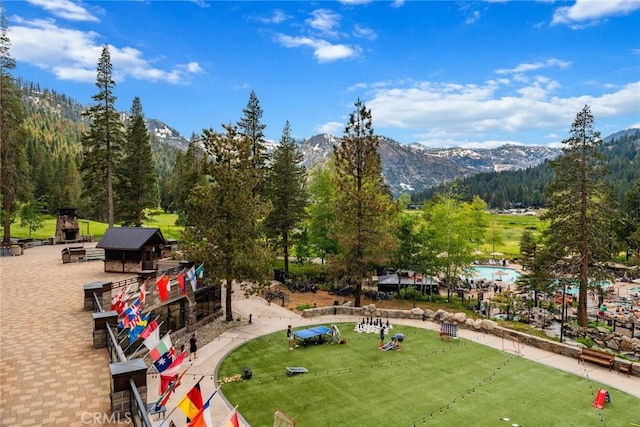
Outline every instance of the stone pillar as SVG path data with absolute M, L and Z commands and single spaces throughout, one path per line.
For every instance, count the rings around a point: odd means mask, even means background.
M 102 306 L 102 310 L 109 310 L 111 303 L 111 282 L 94 282 L 83 285 L 84 297 L 84 311 L 96 311 L 93 297 L 94 293 Z
M 105 312 L 99 312 L 93 313 L 94 326 L 93 337 L 93 344 L 94 348 L 105 348 L 107 344 L 107 335 L 106 324 L 108 323 L 111 325 L 117 325 L 118 321 L 118 315 L 116 311 L 107 311 Z
M 134 359 L 123 362 L 111 363 L 109 366 L 111 374 L 111 389 L 110 393 L 111 409 L 112 414 L 117 419 L 124 419 L 130 414 L 135 412 L 131 406 L 131 402 L 133 398 L 129 383 L 129 378 L 133 379 L 142 401 L 142 404 L 146 406 L 147 396 L 147 390 L 146 375 L 147 367 L 143 359 Z
M 156 278 L 157 276 L 157 270 L 142 270 L 138 272 L 137 271 L 138 278 L 140 283 L 141 283 L 145 280 L 151 280 Z

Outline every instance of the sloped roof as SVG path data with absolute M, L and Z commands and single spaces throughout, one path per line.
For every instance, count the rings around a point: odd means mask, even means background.
M 109 227 L 106 231 L 102 238 L 96 246 L 98 248 L 117 250 L 138 250 L 147 245 L 165 244 L 165 240 L 159 228 L 125 227 Z

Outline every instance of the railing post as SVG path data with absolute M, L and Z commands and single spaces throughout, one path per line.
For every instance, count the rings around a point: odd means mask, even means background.
M 118 321 L 118 315 L 116 311 L 107 311 L 105 312 L 99 312 L 93 313 L 94 326 L 93 337 L 93 345 L 94 349 L 107 347 L 107 341 L 108 339 L 106 327 L 107 328 L 106 324 L 116 325 Z
M 84 311 L 98 311 L 98 309 L 95 305 L 93 296 L 94 292 L 101 304 L 103 309 L 108 309 L 111 305 L 111 296 L 112 282 L 94 282 L 83 285 L 84 295 Z
M 135 398 L 132 394 L 132 386 L 129 380 L 133 380 L 141 401 L 146 403 L 147 393 L 146 375 L 147 367 L 143 359 L 134 359 L 126 361 L 113 363 L 109 364 L 111 375 L 111 388 L 110 392 L 111 410 L 116 419 L 123 419 L 137 412 L 136 408 L 132 407 L 131 403 Z

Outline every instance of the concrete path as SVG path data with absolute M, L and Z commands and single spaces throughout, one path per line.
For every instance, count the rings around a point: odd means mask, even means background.
M 92 314 L 83 310 L 83 284 L 101 280 L 118 281 L 132 274 L 103 273 L 103 262 L 94 261 L 63 264 L 61 256 L 62 245 L 28 248 L 21 257 L 0 257 L 0 426 L 81 426 L 126 425 L 126 420 L 117 421 L 110 418 L 109 390 L 110 386 L 107 349 L 94 350 L 92 346 Z M 261 298 L 244 298 L 236 291 L 233 302 L 233 311 L 246 318 L 252 314 L 252 323 L 223 333 L 219 338 L 201 348 L 189 372 L 208 375 L 201 382 L 202 392 L 206 399 L 215 389 L 214 376 L 216 367 L 225 355 L 248 340 L 277 331 L 284 331 L 289 323 L 297 327 L 321 323 L 357 322 L 359 318 L 348 316 L 327 316 L 305 319 L 276 304 L 269 305 Z M 524 357 L 606 384 L 640 398 L 640 379 L 627 377 L 592 364 L 580 365 L 573 359 L 526 347 Z M 221 424 L 232 408 L 218 392 L 211 400 L 214 424 Z M 461 328 L 460 337 L 501 349 L 502 339 Z M 177 397 L 171 399 L 166 407 L 173 408 L 197 380 L 196 375 L 186 375 Z M 440 326 L 432 322 L 396 319 L 393 323 L 437 330 Z M 148 402 L 154 402 L 158 392 L 158 378 L 148 375 Z M 183 415 L 175 412 L 171 417 L 179 427 L 185 424 Z

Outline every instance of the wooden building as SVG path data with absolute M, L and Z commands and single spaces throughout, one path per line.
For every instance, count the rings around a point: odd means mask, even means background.
M 109 227 L 95 248 L 101 248 L 105 250 L 104 269 L 105 272 L 129 272 L 136 273 L 145 270 L 156 270 L 159 259 L 162 257 L 162 250 L 166 244 L 165 240 L 160 229 L 156 228 L 126 227 Z

